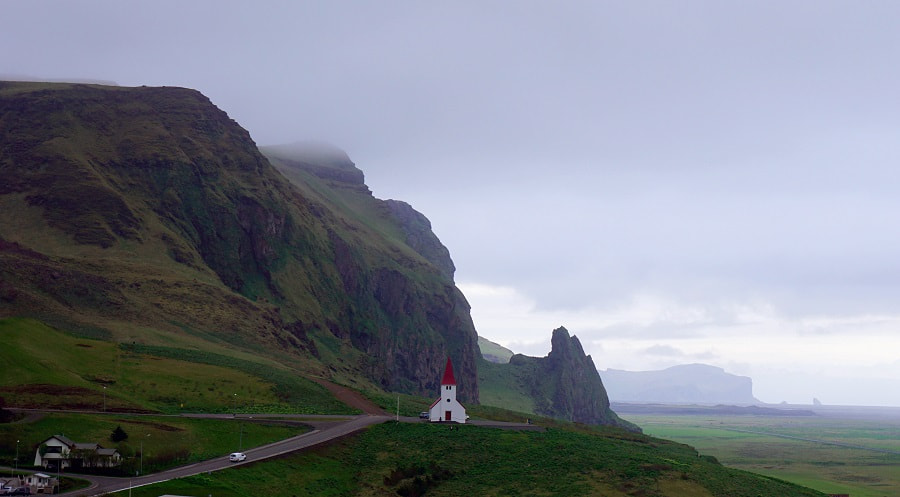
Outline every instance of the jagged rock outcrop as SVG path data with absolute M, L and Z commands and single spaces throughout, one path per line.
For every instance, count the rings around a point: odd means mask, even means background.
M 503 402 L 513 402 L 517 405 L 531 404 L 533 413 L 586 424 L 619 426 L 629 430 L 640 431 L 636 426 L 619 418 L 611 409 L 605 388 L 590 356 L 586 355 L 577 337 L 571 336 L 563 326 L 553 331 L 551 342 L 552 346 L 551 352 L 544 359 L 517 354 L 513 355 L 507 364 L 482 364 L 479 378 L 486 384 L 490 383 L 492 393 L 500 392 L 498 399 L 483 399 L 487 403 L 507 407 Z
M 462 400 L 478 401 L 476 337 L 466 302 L 445 271 L 397 235 L 405 231 L 386 203 L 372 196 L 362 175 L 346 154 L 332 147 L 301 145 L 302 159 L 292 158 L 290 148 L 278 151 L 288 166 L 279 170 L 258 149 L 248 133 L 197 91 L 180 88 L 131 88 L 76 84 L 6 83 L 0 87 L 0 231 L 5 239 L 0 247 L 0 316 L 33 316 L 66 330 L 86 330 L 112 340 L 154 344 L 186 334 L 220 345 L 257 353 L 312 374 L 348 378 L 363 376 L 388 389 L 433 396 L 447 355 L 454 357 Z

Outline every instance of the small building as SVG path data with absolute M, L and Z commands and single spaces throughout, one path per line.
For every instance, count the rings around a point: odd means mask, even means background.
M 55 435 L 41 442 L 36 452 L 33 466 L 49 469 L 82 468 L 105 468 L 118 466 L 122 460 L 121 456 L 116 449 L 107 449 L 96 443 L 83 443 L 75 442 L 62 435 Z
M 19 489 L 27 489 L 30 494 L 52 494 L 54 489 L 57 484 L 57 479 L 49 475 L 41 473 L 35 473 L 33 474 L 18 475 L 8 479 L 4 478 L 0 480 L 0 495 L 10 494 Z
M 456 391 L 457 385 L 454 374 L 451 359 L 448 357 L 441 383 L 441 387 L 440 397 L 429 407 L 429 421 L 434 422 L 450 422 L 465 423 L 467 418 L 465 407 L 456 400 Z
M 25 476 L 24 481 L 25 485 L 30 489 L 32 493 L 52 494 L 58 482 L 56 478 L 43 473 L 36 473 Z

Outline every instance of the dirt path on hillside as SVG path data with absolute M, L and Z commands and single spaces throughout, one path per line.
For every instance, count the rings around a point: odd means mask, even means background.
M 366 398 L 358 392 L 343 386 L 335 384 L 329 381 L 319 378 L 310 378 L 314 381 L 318 383 L 327 389 L 340 401 L 353 408 L 362 410 L 365 414 L 378 416 L 387 414 L 384 410 Z

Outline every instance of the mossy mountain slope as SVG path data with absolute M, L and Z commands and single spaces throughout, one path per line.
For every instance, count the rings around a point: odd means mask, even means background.
M 76 84 L 0 83 L 0 264 L 0 317 L 32 317 L 62 329 L 114 341 L 182 348 L 208 348 L 288 365 L 297 370 L 350 383 L 365 378 L 384 389 L 433 394 L 448 354 L 458 363 L 461 397 L 477 401 L 476 337 L 464 298 L 441 269 L 406 244 L 402 228 L 386 206 L 360 217 L 352 207 L 380 204 L 359 181 L 351 194 L 333 191 L 336 183 L 349 184 L 345 179 L 325 180 L 309 174 L 310 184 L 287 180 L 259 151 L 248 133 L 197 91 L 179 88 L 126 88 Z M 317 166 L 324 171 L 337 169 L 325 160 Z

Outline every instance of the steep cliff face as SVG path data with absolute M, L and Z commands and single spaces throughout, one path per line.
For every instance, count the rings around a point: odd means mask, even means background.
M 195 339 L 261 353 L 312 373 L 348 379 L 361 374 L 385 388 L 432 395 L 448 354 L 459 364 L 460 396 L 477 401 L 476 337 L 464 299 L 443 270 L 406 243 L 404 232 L 387 205 L 371 196 L 361 173 L 343 153 L 328 149 L 308 156 L 289 181 L 259 151 L 248 133 L 197 91 L 178 88 L 125 88 L 70 84 L 0 83 L 0 200 L 0 273 L 3 283 L 0 316 L 33 316 L 68 330 L 80 330 L 118 341 L 134 341 L 152 344 L 191 343 Z
M 639 431 L 638 427 L 619 418 L 611 409 L 605 388 L 590 356 L 585 355 L 578 338 L 570 335 L 565 328 L 561 327 L 553 331 L 551 342 L 553 348 L 546 358 L 538 358 L 516 354 L 512 356 L 507 364 L 482 363 L 479 374 L 483 392 L 482 403 L 510 408 L 586 424 L 619 426 L 630 430 Z
M 470 315 L 469 303 L 453 283 L 454 266 L 447 249 L 434 234 L 427 218 L 407 204 L 397 201 L 376 199 L 352 171 L 359 171 L 342 150 L 329 145 L 306 143 L 261 147 L 261 149 L 276 167 L 310 200 L 318 215 L 335 226 L 351 224 L 352 230 L 330 230 L 329 236 L 334 248 L 334 259 L 344 291 L 356 302 L 380 312 L 362 317 L 347 314 L 357 332 L 347 337 L 371 359 L 367 363 L 368 373 L 387 388 L 431 394 L 439 389 L 439 380 L 448 353 L 459 371 L 459 397 L 465 401 L 477 401 L 479 393 L 477 381 L 477 336 Z M 367 271 L 366 267 L 383 266 L 386 252 L 403 267 L 382 268 L 375 272 Z M 421 275 L 427 275 L 431 284 L 422 286 Z M 441 340 L 423 332 L 434 330 Z
M 444 246 L 433 232 L 430 221 L 423 215 L 404 202 L 396 200 L 385 200 L 386 204 L 406 235 L 405 242 L 439 269 L 444 277 L 452 282 L 456 268 L 450 256 L 449 250 Z

